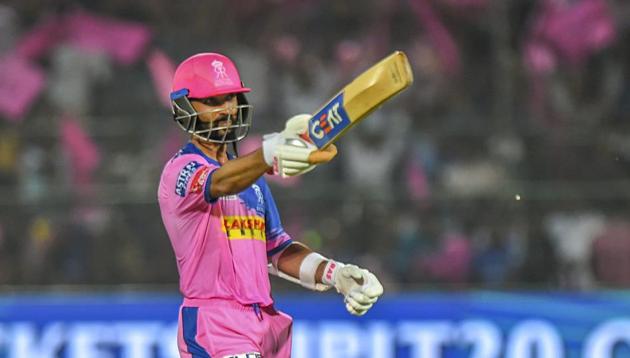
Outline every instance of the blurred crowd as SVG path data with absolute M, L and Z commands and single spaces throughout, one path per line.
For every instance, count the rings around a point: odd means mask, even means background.
M 407 52 L 416 78 L 411 89 L 378 110 L 340 142 L 336 161 L 302 177 L 286 180 L 268 177 L 286 230 L 297 239 L 330 256 L 371 268 L 389 290 L 426 288 L 583 289 L 630 286 L 630 30 L 630 3 L 620 0 L 374 0 L 302 1 L 288 0 L 174 1 L 45 1 L 22 0 L 0 4 L 0 285 L 76 284 L 97 285 L 137 284 L 174 285 L 177 280 L 176 265 L 157 209 L 156 192 L 162 166 L 188 138 L 172 123 L 167 97 L 173 66 L 193 53 L 209 51 L 227 54 L 237 63 L 254 107 L 254 129 L 238 147 L 241 154 L 256 148 L 262 134 L 279 130 L 290 115 L 313 111 L 353 77 L 396 48 Z

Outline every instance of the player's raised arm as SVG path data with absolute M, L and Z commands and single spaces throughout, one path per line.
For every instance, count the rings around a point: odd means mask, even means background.
M 191 134 L 191 141 L 209 158 L 218 162 L 221 166 L 214 170 L 210 178 L 210 195 L 214 198 L 238 193 L 247 188 L 266 172 L 273 168 L 274 173 L 284 176 L 300 175 L 309 171 L 316 165 L 330 161 L 337 154 L 334 146 L 321 150 L 308 141 L 307 131 L 308 115 L 297 115 L 288 120 L 282 132 L 265 135 L 260 149 L 244 157 L 227 160 L 227 144 L 238 142 L 248 134 L 252 120 L 252 108 L 244 95 L 251 90 L 244 86 L 234 64 L 227 57 L 212 53 L 203 53 L 189 58 L 178 67 L 175 74 L 171 96 L 174 119 L 182 129 Z
M 224 165 L 217 169 L 212 175 L 211 190 L 212 198 L 237 193 L 248 187 L 262 175 L 270 170 L 283 176 L 293 176 L 303 174 L 313 169 L 316 165 L 328 162 L 336 156 L 337 152 L 336 146 L 332 145 L 323 150 L 319 150 L 311 144 L 297 137 L 297 133 L 289 132 L 285 130 L 281 133 L 273 133 L 265 136 L 261 148 L 245 156 L 232 160 L 226 161 Z

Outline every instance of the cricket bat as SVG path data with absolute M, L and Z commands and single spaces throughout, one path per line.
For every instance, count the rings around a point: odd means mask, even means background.
M 309 121 L 308 139 L 320 149 L 324 148 L 341 138 L 352 126 L 356 125 L 385 102 L 411 85 L 413 81 L 413 74 L 406 55 L 401 51 L 396 51 L 362 73 L 335 95 L 316 112 Z

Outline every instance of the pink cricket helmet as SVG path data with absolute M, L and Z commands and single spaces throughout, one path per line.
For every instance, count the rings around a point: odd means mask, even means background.
M 226 56 L 215 53 L 201 53 L 192 56 L 183 61 L 176 69 L 170 94 L 174 119 L 183 130 L 202 140 L 220 143 L 237 142 L 246 136 L 251 126 L 251 118 L 252 106 L 249 105 L 244 93 L 250 92 L 250 88 L 244 87 L 237 69 L 233 62 Z M 228 94 L 235 93 L 238 100 L 238 115 L 231 119 L 231 125 L 222 127 L 214 124 L 198 120 L 198 114 L 190 103 L 190 99 L 200 99 Z
M 183 61 L 177 68 L 174 76 L 171 96 L 180 91 L 187 90 L 187 97 L 192 98 L 204 98 L 232 93 L 243 93 L 250 92 L 250 88 L 244 87 L 237 69 L 233 62 L 227 57 L 223 55 L 215 53 L 201 53 L 192 56 Z

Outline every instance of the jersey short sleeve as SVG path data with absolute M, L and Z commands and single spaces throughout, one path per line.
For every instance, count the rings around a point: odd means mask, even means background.
M 203 159 L 188 155 L 177 158 L 167 167 L 160 190 L 166 192 L 166 197 L 168 197 L 177 211 L 181 212 L 197 208 L 207 207 L 208 204 L 214 203 L 217 199 L 211 197 L 210 191 L 211 179 L 213 173 L 218 167 L 212 164 L 207 163 Z

